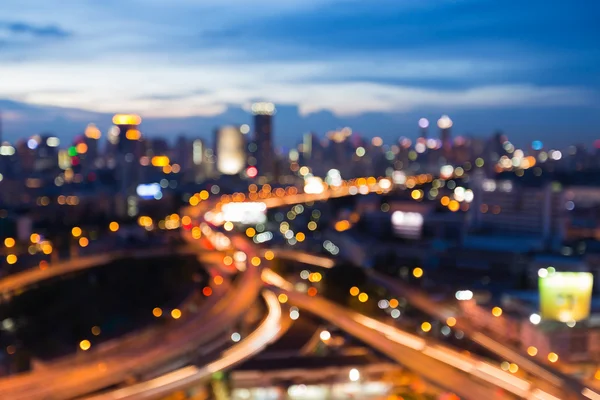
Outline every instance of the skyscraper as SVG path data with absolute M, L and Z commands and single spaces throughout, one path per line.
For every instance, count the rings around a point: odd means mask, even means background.
M 117 169 L 120 186 L 121 206 L 125 199 L 127 206 L 127 214 L 133 217 L 137 212 L 137 206 L 133 204 L 136 200 L 135 195 L 135 186 L 138 181 L 139 167 L 139 159 L 141 151 L 141 133 L 138 128 L 141 122 L 141 118 L 137 115 L 118 114 L 113 117 L 113 124 L 118 127 L 117 160 Z M 125 209 L 120 210 L 121 214 Z
M 418 123 L 420 130 L 420 134 L 419 136 L 426 139 L 428 135 L 427 134 L 427 130 L 429 126 L 429 122 L 426 118 L 422 118 L 420 119 L 419 119 Z
M 443 153 L 447 158 L 451 153 L 452 146 L 451 137 L 451 129 L 453 122 L 447 115 L 443 115 L 438 121 L 437 123 L 440 130 L 440 137 L 442 144 Z
M 241 172 L 245 166 L 246 158 L 245 151 L 245 147 L 243 135 L 238 127 L 234 126 L 227 126 L 219 128 L 215 132 L 215 153 L 217 157 L 217 168 L 220 173 L 227 175 L 235 175 Z
M 266 103 L 256 103 L 252 105 L 252 110 L 254 118 L 255 142 L 257 146 L 256 158 L 258 171 L 259 175 L 267 177 L 269 179 L 273 179 L 275 174 L 275 157 L 272 139 L 272 128 L 273 115 L 277 112 L 273 103 Z

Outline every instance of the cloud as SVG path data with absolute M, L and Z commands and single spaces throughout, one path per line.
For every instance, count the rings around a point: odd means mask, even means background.
M 71 33 L 56 25 L 47 25 L 43 26 L 39 25 L 34 25 L 22 22 L 0 22 L 0 32 L 4 32 L 4 36 L 11 36 L 15 38 L 27 36 L 27 37 L 40 38 L 52 38 L 56 39 L 65 38 L 71 36 Z

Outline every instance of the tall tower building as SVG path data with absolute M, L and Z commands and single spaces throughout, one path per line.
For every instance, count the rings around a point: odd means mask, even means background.
M 113 117 L 113 123 L 118 129 L 117 137 L 118 137 L 116 162 L 118 175 L 120 182 L 120 188 L 119 193 L 122 198 L 121 200 L 126 200 L 127 208 L 127 214 L 134 217 L 137 213 L 137 209 L 135 193 L 136 185 L 138 182 L 138 176 L 140 172 L 139 161 L 142 146 L 141 137 L 141 133 L 138 128 L 141 122 L 141 118 L 137 115 L 123 114 L 118 114 Z
M 440 137 L 442 144 L 443 153 L 447 158 L 451 154 L 452 144 L 451 133 L 451 129 L 453 122 L 447 115 L 443 115 L 438 121 L 437 123 L 440 130 Z
M 215 152 L 217 159 L 217 170 L 221 173 L 227 175 L 235 175 L 240 173 L 244 168 L 246 164 L 245 141 L 242 133 L 238 127 L 234 126 L 226 126 L 215 130 Z
M 84 170 L 87 172 L 95 168 L 97 160 L 99 156 L 99 151 L 98 144 L 101 137 L 101 131 L 97 128 L 95 124 L 90 123 L 86 128 L 84 134 L 84 142 L 87 147 L 87 154 L 83 163 Z
M 252 105 L 252 111 L 254 116 L 255 141 L 257 148 L 256 155 L 258 171 L 259 175 L 267 177 L 267 179 L 271 179 L 275 178 L 275 156 L 272 139 L 273 121 L 273 115 L 277 112 L 273 103 L 264 103 L 256 103 Z
M 420 137 L 426 139 L 428 135 L 427 134 L 427 130 L 429 126 L 429 120 L 425 118 L 420 118 L 418 122 L 418 123 L 420 130 Z

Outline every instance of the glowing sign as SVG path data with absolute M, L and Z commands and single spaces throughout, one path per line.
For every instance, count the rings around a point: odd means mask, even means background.
M 391 216 L 391 221 L 394 232 L 397 236 L 410 239 L 418 239 L 421 235 L 422 228 L 424 220 L 422 214 L 414 212 L 395 211 Z
M 116 114 L 113 118 L 112 122 L 116 125 L 122 125 L 120 126 L 127 125 L 133 126 L 135 125 L 139 125 L 142 121 L 141 117 L 137 115 L 133 114 Z
M 150 184 L 141 184 L 137 186 L 136 191 L 137 195 L 141 198 L 146 199 L 158 199 L 162 198 L 162 192 L 160 184 L 156 183 Z
M 557 320 L 563 322 L 579 321 L 589 317 L 593 283 L 593 274 L 585 272 L 555 272 L 539 278 L 540 308 L 542 318 L 549 320 Z
M 218 131 L 216 139 L 217 163 L 217 168 L 222 174 L 231 175 L 239 174 L 243 170 L 245 163 L 244 140 L 241 132 L 237 127 L 227 126 Z
M 169 165 L 170 163 L 170 159 L 166 156 L 153 156 L 151 160 L 152 165 L 156 167 L 164 167 Z
M 223 220 L 245 224 L 257 224 L 266 222 L 266 204 L 259 202 L 246 202 L 242 203 L 229 203 L 222 206 L 222 216 Z
M 256 115 L 273 115 L 276 111 L 274 104 L 269 102 L 260 102 L 258 103 L 254 103 L 251 108 L 253 113 Z
M 60 145 L 60 141 L 59 138 L 55 137 L 48 137 L 46 141 L 47 146 L 50 147 L 57 147 Z

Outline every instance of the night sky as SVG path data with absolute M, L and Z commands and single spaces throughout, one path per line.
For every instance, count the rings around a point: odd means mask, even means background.
M 502 129 L 514 143 L 523 145 L 536 138 L 553 147 L 579 142 L 588 145 L 600 137 L 600 2 L 593 0 L 369 0 L 210 0 L 2 0 L 0 11 L 0 107 L 4 121 L 4 140 L 50 131 L 67 140 L 82 131 L 88 122 L 96 122 L 105 133 L 114 112 L 139 112 L 144 118 L 142 132 L 151 136 L 184 133 L 191 137 L 212 137 L 212 129 L 218 124 L 252 122 L 246 110 L 252 101 L 265 100 L 277 103 L 276 143 L 291 146 L 309 129 L 319 134 L 348 125 L 365 136 L 381 135 L 388 143 L 402 135 L 415 138 L 420 116 L 434 120 L 447 113 L 454 119 L 454 134 L 485 136 Z

